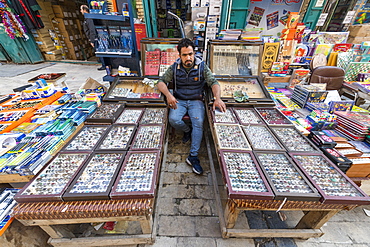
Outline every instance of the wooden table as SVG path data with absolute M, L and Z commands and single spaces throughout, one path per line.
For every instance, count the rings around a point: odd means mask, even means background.
M 107 246 L 137 244 L 152 244 L 154 240 L 153 231 L 153 218 L 152 216 L 154 203 L 154 199 L 128 199 L 124 200 L 108 200 L 86 201 L 52 202 L 20 203 L 13 210 L 13 216 L 25 226 L 39 226 L 50 236 L 48 243 L 54 246 Z M 136 221 L 140 222 L 142 234 L 134 235 L 113 235 L 77 238 L 74 233 L 70 231 L 66 225 L 75 224 L 101 222 L 108 222 L 111 221 Z

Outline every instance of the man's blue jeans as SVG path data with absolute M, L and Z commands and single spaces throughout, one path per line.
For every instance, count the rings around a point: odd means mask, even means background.
M 178 98 L 177 109 L 170 109 L 169 116 L 169 122 L 175 129 L 180 130 L 186 132 L 190 131 L 189 127 L 182 119 L 185 114 L 188 113 L 192 123 L 191 145 L 190 152 L 190 156 L 197 156 L 199 151 L 203 135 L 203 124 L 205 116 L 205 109 L 204 102 L 200 100 L 179 100 Z

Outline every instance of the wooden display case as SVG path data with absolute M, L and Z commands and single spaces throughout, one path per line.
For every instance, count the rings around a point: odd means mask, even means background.
M 122 199 L 145 198 L 154 198 L 159 175 L 160 167 L 160 150 L 156 151 L 131 151 L 127 153 L 126 157 L 121 169 L 118 174 L 117 180 L 113 186 L 110 196 L 111 199 Z M 135 174 L 131 173 L 135 170 Z
M 121 114 L 117 119 L 115 123 L 118 124 L 136 124 L 136 126 L 139 122 L 143 113 L 144 113 L 145 108 L 125 108 Z
M 263 125 L 244 125 L 242 127 L 247 138 L 252 147 L 253 150 L 264 150 L 285 151 L 284 147 L 282 146 L 276 138 L 271 132 L 267 126 Z
M 34 202 L 57 201 L 62 201 L 62 196 L 65 190 L 71 183 L 71 179 L 79 172 L 85 161 L 88 158 L 89 154 L 88 152 L 82 152 L 78 153 L 61 153 L 54 157 L 37 175 L 14 197 L 17 202 Z
M 93 200 L 102 200 L 109 199 L 109 195 L 112 186 L 116 178 L 125 156 L 126 152 L 122 151 L 109 151 L 103 152 L 94 152 L 85 163 L 76 176 L 72 177 L 73 180 L 63 195 L 63 200 L 68 201 Z
M 154 150 L 161 149 L 163 145 L 163 143 L 165 132 L 165 125 L 153 124 L 155 125 L 141 125 L 139 126 L 134 139 L 130 148 L 130 150 L 134 150 L 138 151 L 143 150 Z
M 245 108 L 247 107 L 241 108 L 236 108 L 235 106 L 234 111 L 240 124 L 244 125 L 255 124 L 264 124 L 264 122 L 254 108 Z
M 336 204 L 370 204 L 370 197 L 364 192 L 350 179 L 326 157 L 320 154 L 289 153 L 290 155 L 304 174 L 318 190 L 322 196 L 321 201 L 323 203 Z
M 110 124 L 115 122 L 122 112 L 125 106 L 124 104 L 118 103 L 103 103 L 101 106 L 96 109 L 96 111 L 86 118 L 85 123 L 89 123 Z
M 226 113 L 218 113 L 214 111 L 213 110 L 211 106 L 209 109 L 209 110 L 211 114 L 211 118 L 214 124 L 215 123 L 233 124 L 237 124 L 238 122 L 232 107 L 228 107 L 226 110 Z
M 98 143 L 94 151 L 112 151 L 116 150 L 121 151 L 125 151 L 129 149 L 131 143 L 136 130 L 136 125 L 120 124 L 113 124 L 105 133 L 104 137 L 101 138 L 99 144 Z
M 276 108 L 272 107 L 256 107 L 255 109 L 260 116 L 266 123 L 268 125 L 288 125 L 293 126 L 293 125 L 289 119 Z
M 215 123 L 214 126 L 216 137 L 216 142 L 218 146 L 219 149 L 234 150 L 251 150 L 251 147 L 247 139 L 244 134 L 243 130 L 242 130 L 240 125 L 234 124 L 221 124 Z

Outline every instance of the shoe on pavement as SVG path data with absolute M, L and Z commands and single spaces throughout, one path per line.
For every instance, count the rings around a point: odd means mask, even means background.
M 182 140 L 183 143 L 187 143 L 191 138 L 192 128 L 191 126 L 190 129 L 188 132 L 184 132 L 184 134 Z
M 106 68 L 102 66 L 102 67 L 96 69 L 99 70 L 105 70 Z
M 203 172 L 203 170 L 200 164 L 200 162 L 197 156 L 191 156 L 189 155 L 186 160 L 186 162 L 187 164 L 192 166 L 193 168 L 193 172 L 199 175 L 201 175 Z

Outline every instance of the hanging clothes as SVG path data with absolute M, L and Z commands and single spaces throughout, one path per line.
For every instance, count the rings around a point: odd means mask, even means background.
M 41 10 L 41 8 L 38 4 L 36 0 L 12 0 L 11 2 L 13 7 L 15 11 L 20 17 L 24 22 L 26 26 L 30 29 L 40 29 L 44 27 L 40 14 L 38 10 Z

